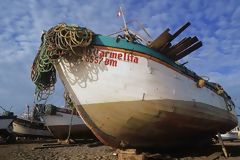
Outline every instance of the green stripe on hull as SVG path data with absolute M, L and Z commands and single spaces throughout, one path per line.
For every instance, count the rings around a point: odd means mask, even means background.
M 95 35 L 93 39 L 92 44 L 96 45 L 113 47 L 116 48 L 124 49 L 132 51 L 136 51 L 156 58 L 174 67 L 178 70 L 185 74 L 190 76 L 197 80 L 201 78 L 200 77 L 196 75 L 197 74 L 189 70 L 185 67 L 177 64 L 173 61 L 164 55 L 153 50 L 141 44 L 134 42 L 128 42 L 127 40 L 123 39 L 119 39 L 112 37 L 99 35 Z
M 115 38 L 107 36 L 98 35 L 93 38 L 93 42 L 92 43 L 96 45 L 106 46 L 110 46 L 111 47 L 125 49 L 127 50 L 140 52 L 145 54 L 159 59 L 163 61 L 176 67 L 178 67 L 178 65 L 167 57 L 145 46 L 141 44 L 134 42 L 128 42 L 127 40 L 123 39 L 116 40 L 118 39 L 116 38 Z

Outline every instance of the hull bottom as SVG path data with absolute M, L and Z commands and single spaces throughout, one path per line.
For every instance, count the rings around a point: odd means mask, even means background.
M 119 102 L 84 105 L 76 105 L 77 110 L 88 126 L 93 132 L 97 138 L 105 144 L 117 148 L 138 148 L 161 147 L 165 148 L 168 147 L 175 147 L 197 142 L 205 139 L 209 139 L 215 136 L 219 132 L 223 133 L 232 129 L 237 125 L 237 121 L 236 116 L 228 111 L 223 109 L 196 102 L 169 100 L 150 100 L 146 101 L 141 101 Z

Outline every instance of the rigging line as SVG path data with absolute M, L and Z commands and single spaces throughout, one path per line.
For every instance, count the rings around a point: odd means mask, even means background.
M 1 105 L 0 108 L 6 112 L 7 112 L 6 108 L 5 110 Z

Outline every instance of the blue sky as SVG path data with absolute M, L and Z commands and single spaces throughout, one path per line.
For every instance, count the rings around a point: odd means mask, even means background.
M 183 59 L 182 62 L 188 61 L 187 66 L 200 75 L 205 75 L 210 77 L 210 81 L 214 81 L 220 83 L 229 93 L 238 107 L 240 107 L 240 60 L 239 56 L 240 52 L 240 0 L 218 0 L 214 1 L 204 0 L 171 0 L 151 0 L 147 1 L 131 0 L 123 0 L 119 1 L 113 0 L 49 0 L 13 0 L 11 1 L 0 1 L 0 58 L 0 105 L 10 109 L 12 105 L 15 112 L 20 113 L 26 110 L 26 104 L 33 104 L 34 86 L 30 78 L 30 72 L 32 63 L 40 43 L 40 37 L 42 30 L 47 30 L 58 23 L 63 22 L 88 27 L 96 33 L 105 34 L 109 34 L 119 30 L 122 24 L 121 19 L 116 16 L 120 4 L 123 4 L 126 11 L 126 15 L 128 20 L 136 19 L 143 24 L 154 38 L 168 27 L 174 32 L 179 27 L 189 20 L 192 24 L 182 36 L 197 35 L 203 42 L 203 47 L 197 51 Z M 56 88 L 55 94 L 49 98 L 49 102 L 58 105 L 64 105 L 63 94 L 63 88 L 60 82 L 58 82 Z

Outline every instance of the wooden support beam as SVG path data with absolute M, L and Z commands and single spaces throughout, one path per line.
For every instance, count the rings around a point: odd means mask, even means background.
M 189 54 L 202 46 L 202 42 L 200 41 L 197 42 L 191 46 L 186 49 L 182 51 L 173 58 L 175 61 L 176 61 L 188 55 Z
M 176 44 L 172 47 L 177 47 L 181 45 L 187 41 L 191 39 L 191 37 L 186 37 L 184 38 Z
M 52 148 L 56 148 L 67 147 L 79 146 L 79 144 L 51 144 L 53 145 L 47 144 L 49 145 L 43 145 L 39 147 L 35 147 L 31 149 L 33 150 L 40 149 Z
M 179 53 L 191 46 L 198 41 L 198 39 L 195 35 L 195 37 L 191 38 L 190 37 L 186 39 L 186 40 L 179 45 L 180 44 L 178 44 L 171 49 L 167 54 L 168 56 L 173 57 L 177 55 Z
M 145 155 L 143 154 L 137 154 L 136 149 L 129 149 L 125 150 L 119 150 L 118 153 L 118 160 L 146 160 L 145 157 Z
M 182 39 L 180 42 L 173 46 L 172 47 L 171 41 L 173 40 L 183 32 L 186 28 L 190 26 L 191 22 L 187 22 L 174 33 L 173 35 L 169 33 L 170 29 L 169 28 L 167 29 L 162 33 L 153 41 L 148 45 L 148 47 L 157 51 L 161 53 L 166 55 L 174 60 L 178 60 L 189 54 L 193 51 L 197 49 L 202 46 L 202 43 L 198 41 L 198 39 L 196 36 L 192 38 L 190 37 Z
M 222 138 L 220 133 L 218 133 L 218 138 L 222 147 L 222 150 L 224 154 L 225 158 L 228 158 L 228 154 L 223 142 Z
M 150 43 L 149 47 L 155 50 L 158 50 L 171 39 L 172 35 L 169 33 L 170 29 L 169 28 L 167 29 L 153 41 Z
M 173 40 L 187 28 L 190 24 L 190 22 L 188 22 L 181 27 L 172 35 L 169 33 L 167 33 L 171 30 L 169 29 L 165 30 L 163 33 L 150 44 L 150 48 L 154 49 L 160 52 L 164 52 L 166 55 L 166 51 L 169 50 L 170 47 L 169 46 L 170 42 Z
M 167 54 L 172 46 L 172 44 L 171 43 L 167 43 L 165 44 L 157 51 L 163 54 Z
M 186 28 L 190 26 L 190 24 L 192 23 L 188 22 L 186 23 L 175 32 L 172 36 L 171 42 L 173 39 L 174 39 L 183 32 Z

